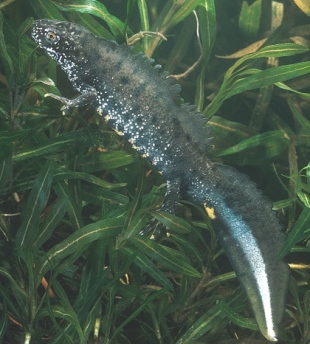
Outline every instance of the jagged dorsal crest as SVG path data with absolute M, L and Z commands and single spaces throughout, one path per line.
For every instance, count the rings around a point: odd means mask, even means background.
M 196 110 L 196 106 L 187 104 L 182 104 L 180 107 L 180 113 L 178 117 L 180 121 L 183 128 L 185 134 L 190 136 L 192 141 L 197 147 L 202 154 L 206 154 L 207 150 L 209 147 L 209 143 L 212 138 L 210 135 L 212 129 L 210 126 L 206 127 L 207 120 L 205 116 L 201 113 Z
M 197 148 L 202 154 L 205 154 L 209 145 L 211 128 L 209 127 L 205 127 L 207 120 L 203 114 L 197 111 L 196 106 L 187 104 L 182 104 L 182 101 L 180 97 L 181 87 L 167 71 L 163 71 L 161 65 L 157 64 L 154 65 L 154 60 L 148 57 L 142 52 L 134 54 L 132 48 L 123 44 L 119 46 L 121 55 L 131 59 L 133 65 L 143 68 L 151 77 L 157 79 L 158 87 L 165 90 L 167 95 L 172 99 L 176 106 L 177 110 L 173 112 L 172 116 L 176 116 L 183 130 L 184 134 Z
M 144 53 L 140 52 L 134 56 L 135 62 L 141 65 L 145 68 L 154 73 L 154 75 L 160 78 L 162 87 L 166 88 L 167 92 L 179 109 L 177 117 L 183 129 L 185 135 L 189 137 L 191 142 L 196 145 L 197 149 L 203 154 L 206 153 L 209 146 L 209 142 L 212 138 L 210 137 L 211 127 L 206 127 L 207 119 L 202 113 L 198 112 L 195 105 L 183 104 L 180 97 L 181 87 L 175 80 L 173 76 L 166 71 L 162 71 L 162 66 L 158 64 L 153 65 L 154 60 L 152 58 L 148 58 Z M 128 51 L 125 53 L 132 53 L 132 50 L 125 46 L 122 46 Z

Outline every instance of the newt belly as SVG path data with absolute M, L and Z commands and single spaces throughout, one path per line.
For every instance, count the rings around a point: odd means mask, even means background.
M 206 120 L 194 107 L 187 104 L 181 104 L 179 95 L 180 87 L 172 82 L 167 73 L 160 72 L 160 66 L 152 66 L 152 61 L 141 54 L 134 55 L 129 48 L 96 36 L 77 24 L 52 20 L 40 20 L 35 22 L 31 36 L 44 51 L 58 63 L 67 74 L 75 89 L 82 94 L 74 100 L 68 100 L 61 97 L 55 97 L 65 103 L 65 109 L 90 103 L 102 114 L 110 126 L 134 146 L 138 152 L 152 164 L 167 180 L 167 190 L 162 209 L 174 213 L 180 195 L 184 199 L 205 207 L 211 218 L 218 237 L 248 297 L 261 332 L 270 341 L 277 341 L 277 327 L 283 315 L 289 274 L 287 265 L 278 258 L 278 253 L 284 242 L 284 235 L 275 213 L 271 210 L 271 203 L 256 187 L 254 183 L 231 167 L 212 163 L 207 157 L 207 151 L 210 129 L 205 127 Z

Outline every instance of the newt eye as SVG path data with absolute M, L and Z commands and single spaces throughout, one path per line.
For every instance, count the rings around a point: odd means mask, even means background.
M 46 39 L 51 42 L 54 42 L 59 40 L 59 38 L 54 32 L 50 31 L 46 34 Z

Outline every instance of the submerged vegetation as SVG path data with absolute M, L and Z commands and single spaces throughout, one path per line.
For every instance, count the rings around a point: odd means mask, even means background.
M 37 49 L 29 34 L 34 19 L 45 18 L 74 21 L 88 28 L 96 34 L 123 44 L 131 44 L 136 52 L 143 51 L 177 78 L 182 87 L 182 100 L 196 105 L 213 127 L 209 155 L 213 160 L 228 164 L 249 175 L 272 201 L 288 235 L 281 254 L 292 268 L 286 310 L 281 329 L 280 342 L 307 344 L 310 339 L 310 268 L 309 264 L 310 210 L 310 6 L 307 1 L 221 0 L 67 0 L 17 0 L 0 2 L 0 246 L 0 343 L 133 343 L 137 344 L 238 343 L 266 343 L 258 329 L 244 294 L 205 214 L 197 207 L 181 200 L 176 217 L 158 211 L 165 191 L 165 181 L 110 129 L 91 107 L 75 109 L 63 116 L 58 102 L 43 95 L 52 93 L 72 98 L 75 94 L 66 78 L 53 61 Z M 168 227 L 169 234 L 156 242 L 138 234 L 154 218 Z

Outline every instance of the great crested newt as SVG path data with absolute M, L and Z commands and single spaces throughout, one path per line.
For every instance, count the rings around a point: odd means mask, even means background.
M 285 298 L 289 277 L 288 265 L 277 257 L 285 237 L 271 203 L 248 177 L 231 167 L 210 161 L 207 156 L 210 128 L 205 127 L 206 119 L 195 107 L 180 102 L 180 86 L 174 83 L 168 73 L 161 71 L 161 66 L 153 64 L 153 60 L 149 59 L 141 53 L 135 55 L 127 46 L 96 36 L 83 27 L 74 23 L 54 20 L 39 20 L 34 23 L 32 36 L 35 41 L 66 73 L 73 86 L 81 94 L 76 99 L 70 100 L 58 97 L 66 109 L 91 103 L 114 130 L 133 145 L 140 155 L 149 161 L 167 180 L 167 189 L 164 201 L 161 209 L 174 214 L 179 197 L 202 206 L 210 216 L 217 235 L 248 297 L 261 332 L 269 341 L 277 341 L 278 327 L 285 309 Z

